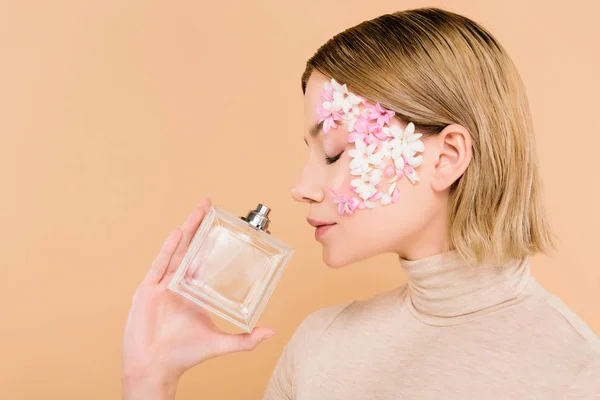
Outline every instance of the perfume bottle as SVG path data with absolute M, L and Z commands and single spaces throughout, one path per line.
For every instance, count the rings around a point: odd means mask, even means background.
M 251 332 L 255 325 L 287 264 L 294 253 L 294 249 L 271 235 L 268 229 L 270 221 L 268 217 L 270 210 L 266 205 L 259 204 L 256 209 L 251 211 L 244 217 L 237 217 L 212 204 L 192 239 L 182 261 L 169 284 L 168 288 L 241 328 L 247 332 Z

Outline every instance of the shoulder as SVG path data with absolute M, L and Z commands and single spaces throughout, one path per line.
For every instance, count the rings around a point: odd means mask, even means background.
M 354 300 L 319 309 L 308 315 L 301 323 L 296 330 L 292 339 L 307 341 L 321 336 L 335 326 L 337 328 L 353 321 L 364 321 L 365 318 L 371 318 L 376 319 L 381 316 L 385 317 L 391 307 L 397 307 L 402 298 L 406 285 L 365 299 Z
M 600 340 L 590 327 L 584 322 L 582 318 L 569 308 L 560 297 L 548 291 L 536 282 L 536 294 L 534 297 L 538 307 L 538 315 L 540 320 L 545 321 L 552 327 L 554 332 L 563 336 L 570 337 L 575 341 L 580 343 L 585 350 L 586 354 L 600 354 Z
M 337 331 L 341 330 L 344 331 L 355 322 L 367 323 L 371 320 L 375 320 L 388 317 L 391 309 L 397 307 L 403 299 L 402 295 L 405 291 L 406 285 L 365 299 L 355 300 L 320 309 L 313 312 L 306 317 L 298 327 L 293 338 L 297 341 L 309 342 L 323 336 L 323 334 L 332 330 Z
M 293 335 L 290 343 L 295 344 L 305 344 L 322 335 L 337 318 L 349 307 L 353 305 L 356 301 L 351 301 L 342 303 L 316 310 L 309 314 L 299 325 Z

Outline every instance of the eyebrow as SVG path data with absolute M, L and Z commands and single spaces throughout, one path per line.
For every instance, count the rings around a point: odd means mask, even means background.
M 310 135 L 314 138 L 318 137 L 319 133 L 321 130 L 323 126 L 323 122 L 325 121 L 320 122 L 322 123 L 315 123 L 309 130 Z
M 324 121 L 319 122 L 321 123 L 318 122 L 309 128 L 311 129 L 307 130 L 311 137 L 315 138 L 319 137 L 319 131 L 320 133 L 322 128 L 323 130 L 323 122 L 326 122 Z M 304 138 L 304 144 L 305 142 L 308 147 L 308 141 L 307 143 L 306 138 Z

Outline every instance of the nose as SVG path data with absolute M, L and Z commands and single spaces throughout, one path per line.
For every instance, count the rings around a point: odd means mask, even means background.
M 324 197 L 324 191 L 322 185 L 313 177 L 311 177 L 310 171 L 305 167 L 302 172 L 301 178 L 299 182 L 294 186 L 291 192 L 293 199 L 299 202 L 309 202 L 307 203 L 317 202 L 319 203 L 323 201 Z

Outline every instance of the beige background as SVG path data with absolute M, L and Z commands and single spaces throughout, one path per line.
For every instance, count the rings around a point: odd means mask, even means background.
M 78 0 L 44 1 L 0 1 L 0 175 L 2 190 L 0 205 L 1 242 L 0 399 L 115 399 L 120 397 L 119 367 L 122 332 L 132 293 L 169 231 L 182 221 L 203 195 L 210 195 L 217 205 L 240 215 L 260 201 L 273 207 L 272 233 L 298 249 L 259 323 L 276 327 L 280 333 L 252 353 L 240 353 L 207 362 L 187 373 L 181 383 L 178 399 L 259 399 L 279 354 L 299 322 L 312 310 L 351 299 L 366 297 L 401 284 L 406 280 L 395 257 L 386 255 L 335 272 L 324 266 L 311 228 L 305 222 L 307 206 L 293 203 L 289 192 L 307 155 L 303 141 L 300 78 L 306 59 L 333 34 L 362 21 L 398 9 L 431 5 L 420 1 L 287 1 L 267 0 L 244 2 Z M 600 276 L 598 244 L 600 226 L 598 162 L 599 135 L 597 126 L 600 61 L 598 43 L 597 2 L 488 1 L 466 0 L 434 3 L 479 21 L 496 35 L 512 55 L 526 83 L 534 115 L 547 200 L 554 226 L 562 241 L 557 255 L 533 258 L 534 275 L 600 334 Z

